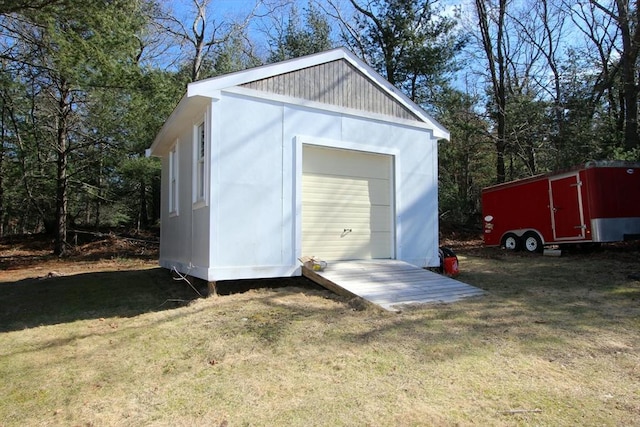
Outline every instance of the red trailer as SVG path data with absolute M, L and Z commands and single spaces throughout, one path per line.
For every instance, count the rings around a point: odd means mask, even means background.
M 541 252 L 544 245 L 598 242 L 614 242 L 640 238 L 640 162 L 596 161 L 569 169 L 496 185 L 483 189 L 482 194 L 484 240 L 486 246 L 503 246 L 510 250 L 524 249 L 531 252 Z

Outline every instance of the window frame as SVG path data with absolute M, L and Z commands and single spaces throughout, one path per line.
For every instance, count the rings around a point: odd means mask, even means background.
M 200 120 L 195 122 L 193 126 L 193 209 L 197 209 L 208 205 L 208 172 L 209 164 L 208 160 L 209 152 L 209 144 L 207 144 L 207 138 L 209 134 L 209 129 L 207 125 L 207 114 Z
M 169 154 L 169 199 L 168 208 L 170 217 L 179 216 L 179 149 L 178 151 L 179 143 L 177 139 L 170 149 Z

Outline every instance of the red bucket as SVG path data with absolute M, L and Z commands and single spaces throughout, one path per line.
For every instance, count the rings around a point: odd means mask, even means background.
M 444 259 L 444 272 L 446 275 L 453 276 L 457 276 L 459 273 L 459 268 L 458 261 L 457 257 L 448 257 Z
M 440 248 L 441 268 L 443 274 L 450 276 L 457 276 L 459 273 L 459 267 L 458 258 L 452 250 L 448 248 L 444 247 Z

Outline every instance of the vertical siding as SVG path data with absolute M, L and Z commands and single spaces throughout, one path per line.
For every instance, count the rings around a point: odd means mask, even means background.
M 349 63 L 344 60 L 337 60 L 312 67 L 247 83 L 242 86 L 253 89 L 347 108 L 354 109 L 410 120 L 419 120 L 416 116 L 403 105 L 387 94 Z

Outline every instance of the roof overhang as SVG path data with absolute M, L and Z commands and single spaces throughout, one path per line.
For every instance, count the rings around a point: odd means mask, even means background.
M 175 124 L 184 122 L 184 118 L 195 114 L 213 99 L 219 98 L 222 91 L 226 89 L 240 86 L 250 82 L 292 72 L 337 60 L 345 60 L 362 73 L 382 90 L 413 113 L 418 119 L 428 125 L 433 131 L 434 139 L 450 139 L 449 131 L 415 103 L 381 76 L 373 69 L 345 48 L 337 48 L 328 51 L 224 75 L 189 83 L 187 91 L 165 123 L 156 137 L 150 149 L 151 155 L 161 155 L 164 151 L 162 145 L 174 140 L 180 131 Z
M 190 98 L 186 95 L 184 95 L 174 110 L 165 122 L 155 138 L 148 152 L 150 156 L 162 156 L 168 149 L 170 144 L 178 138 L 178 136 L 185 125 L 189 125 L 192 123 L 186 123 L 185 118 L 194 117 L 202 113 L 202 110 L 211 102 L 211 98 L 202 96 L 195 96 Z

